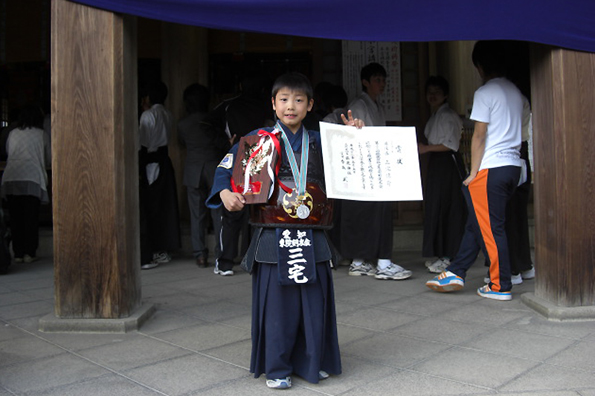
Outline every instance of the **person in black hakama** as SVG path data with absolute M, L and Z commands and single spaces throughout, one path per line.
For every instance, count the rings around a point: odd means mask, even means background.
M 377 279 L 386 280 L 398 280 L 409 279 L 413 273 L 392 261 L 393 245 L 393 230 L 392 203 L 348 200 L 343 200 L 341 204 L 340 231 L 338 236 L 341 255 L 352 260 L 349 270 L 349 276 L 373 276 Z M 385 110 L 379 100 L 385 88 L 387 73 L 383 66 L 377 63 L 370 63 L 362 68 L 360 74 L 362 86 L 362 93 L 348 105 L 348 110 L 356 120 L 361 120 L 365 126 L 386 126 Z
M 140 234 L 141 264 L 141 269 L 151 269 L 171 259 L 168 252 L 180 248 L 180 234 L 177 192 L 174 169 L 168 154 L 168 144 L 173 125 L 173 118 L 171 114 L 163 105 L 168 94 L 168 90 L 164 82 L 152 82 L 148 86 L 143 97 L 143 106 L 144 110 L 141 116 L 139 126 L 139 177 Z
M 460 245 L 466 222 L 467 212 L 465 201 L 461 189 L 462 182 L 465 178 L 467 172 L 461 155 L 458 151 L 462 130 L 462 122 L 460 116 L 450 108 L 447 102 L 449 91 L 449 84 L 442 76 L 431 76 L 426 83 L 426 98 L 430 106 L 432 114 L 426 125 L 424 132 L 428 144 L 419 143 L 419 153 L 430 155 L 425 187 L 424 200 L 425 207 L 423 243 L 422 256 L 427 257 L 437 257 L 425 263 L 428 269 L 432 273 L 441 273 L 450 263 L 450 259 L 455 256 Z

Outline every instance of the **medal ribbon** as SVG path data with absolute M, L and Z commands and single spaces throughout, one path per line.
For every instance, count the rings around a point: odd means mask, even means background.
M 303 128 L 302 141 L 302 148 L 301 163 L 299 169 L 295 155 L 285 132 L 279 124 L 279 121 L 275 126 L 275 131 L 279 130 L 281 134 L 281 137 L 284 143 L 286 155 L 287 155 L 295 183 L 298 195 L 304 195 L 306 190 L 307 170 L 309 151 L 309 136 L 308 131 Z M 292 190 L 279 181 L 280 186 L 288 193 Z

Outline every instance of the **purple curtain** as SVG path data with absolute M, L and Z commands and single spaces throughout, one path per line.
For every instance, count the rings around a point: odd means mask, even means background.
M 305 0 L 295 1 L 273 0 L 75 0 L 79 3 L 115 12 L 189 25 L 220 29 L 282 34 L 323 38 L 370 41 L 433 41 L 499 39 L 523 40 L 553 45 L 570 49 L 595 52 L 595 0 L 589 0 L 356 0 Z

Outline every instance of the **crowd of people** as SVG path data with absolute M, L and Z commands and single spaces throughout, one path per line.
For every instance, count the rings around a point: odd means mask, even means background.
M 211 224 L 215 236 L 214 275 L 233 276 L 237 257 L 243 257 L 241 267 L 252 274 L 253 286 L 251 371 L 256 377 L 265 374 L 268 388 L 283 389 L 291 387 L 293 374 L 315 383 L 341 373 L 332 275 L 331 270 L 342 260 L 350 260 L 348 272 L 350 276 L 370 276 L 380 280 L 406 280 L 413 273 L 394 262 L 392 203 L 326 199 L 319 121 L 344 124 L 363 134 L 362 127 L 388 125 L 381 101 L 388 75 L 382 65 L 372 62 L 361 69 L 362 93 L 349 102 L 343 87 L 323 82 L 313 89 L 309 80 L 300 73 L 288 73 L 278 77 L 269 89 L 262 79 L 252 77 L 243 79 L 239 96 L 224 101 L 210 110 L 210 89 L 197 83 L 187 87 L 182 94 L 186 113 L 177 123 L 178 142 L 186 148 L 183 178 L 189 209 L 192 253 L 198 268 L 210 267 L 206 236 Z M 535 276 L 529 248 L 527 211 L 530 171 L 527 149 L 530 125 L 530 102 L 507 77 L 506 48 L 502 42 L 477 42 L 471 59 L 484 83 L 475 93 L 470 119 L 474 122 L 469 170 L 460 153 L 462 118 L 447 104 L 451 86 L 442 76 L 432 76 L 426 81 L 425 94 L 431 113 L 417 147 L 420 155 L 429 156 L 424 192 L 423 255 L 429 272 L 439 274 L 425 284 L 437 292 L 453 292 L 465 287 L 465 275 L 482 250 L 487 268 L 486 284 L 477 290 L 478 296 L 501 301 L 511 300 L 511 287 Z M 181 244 L 177 187 L 168 148 L 175 123 L 172 113 L 164 106 L 169 91 L 162 81 L 143 86 L 138 141 L 141 268 L 147 270 L 168 262 Z M 44 129 L 44 114 L 38 106 L 23 107 L 17 121 L 1 134 L 6 162 L 0 191 L 9 215 L 14 261 L 30 263 L 37 259 L 39 205 L 48 201 L 49 135 Z M 271 143 L 278 148 L 279 162 L 270 168 L 276 173 L 266 201 L 251 206 L 236 185 L 233 169 L 240 167 L 245 174 L 252 172 L 257 152 Z M 256 141 L 247 153 L 237 142 Z
M 297 375 L 314 384 L 341 373 L 332 276 L 331 272 L 341 257 L 350 260 L 349 276 L 370 276 L 383 280 L 405 280 L 413 274 L 393 261 L 393 230 L 391 204 L 387 202 L 329 201 L 324 194 L 324 173 L 318 121 L 341 123 L 356 128 L 386 125 L 386 116 L 378 98 L 383 94 L 387 77 L 385 68 L 372 62 L 361 70 L 362 93 L 349 103 L 342 87 L 326 84 L 313 89 L 306 77 L 298 73 L 281 75 L 273 85 L 270 98 L 275 117 L 256 120 L 249 128 L 246 116 L 240 117 L 247 123 L 236 130 L 232 125 L 234 106 L 242 97 L 221 103 L 212 114 L 200 118 L 213 134 L 224 132 L 231 148 L 215 168 L 212 183 L 207 186 L 206 210 L 220 210 L 222 220 L 214 273 L 225 276 L 233 275 L 233 260 L 238 253 L 237 235 L 247 216 L 252 223 L 250 245 L 242 253 L 242 268 L 252 274 L 253 283 L 251 372 L 257 377 L 265 374 L 267 388 L 286 389 L 292 386 L 291 375 Z M 526 134 L 531 122 L 528 101 L 513 82 L 506 78 L 505 48 L 501 42 L 480 42 L 475 45 L 472 60 L 484 83 L 475 93 L 471 119 L 474 123 L 470 167 L 468 170 L 459 151 L 463 120 L 447 105 L 451 87 L 443 77 L 431 76 L 426 83 L 425 92 L 431 114 L 418 147 L 419 154 L 429 156 L 425 190 L 425 212 L 422 256 L 430 258 L 426 263 L 428 271 L 439 274 L 425 285 L 438 292 L 452 292 L 464 288 L 466 272 L 482 250 L 487 268 L 486 285 L 477 289 L 478 296 L 501 301 L 511 300 L 511 286 L 534 276 L 529 248 L 527 214 L 527 171 Z M 257 153 L 272 143 L 279 148 L 280 160 L 268 200 L 249 206 L 243 191 L 237 188 L 234 173 L 239 166 L 243 175 L 253 175 Z M 253 139 L 249 151 L 234 142 L 244 135 Z M 317 211 L 329 212 L 334 203 L 333 217 L 320 215 Z M 205 254 L 204 249 L 195 253 L 198 261 Z M 316 97 L 320 99 L 319 105 L 314 107 Z

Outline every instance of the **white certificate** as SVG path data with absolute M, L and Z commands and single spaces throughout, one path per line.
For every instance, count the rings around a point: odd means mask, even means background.
M 321 122 L 320 127 L 327 197 L 332 198 L 365 201 L 414 201 L 423 199 L 417 143 L 415 127 L 365 127 L 361 129 L 342 125 Z

